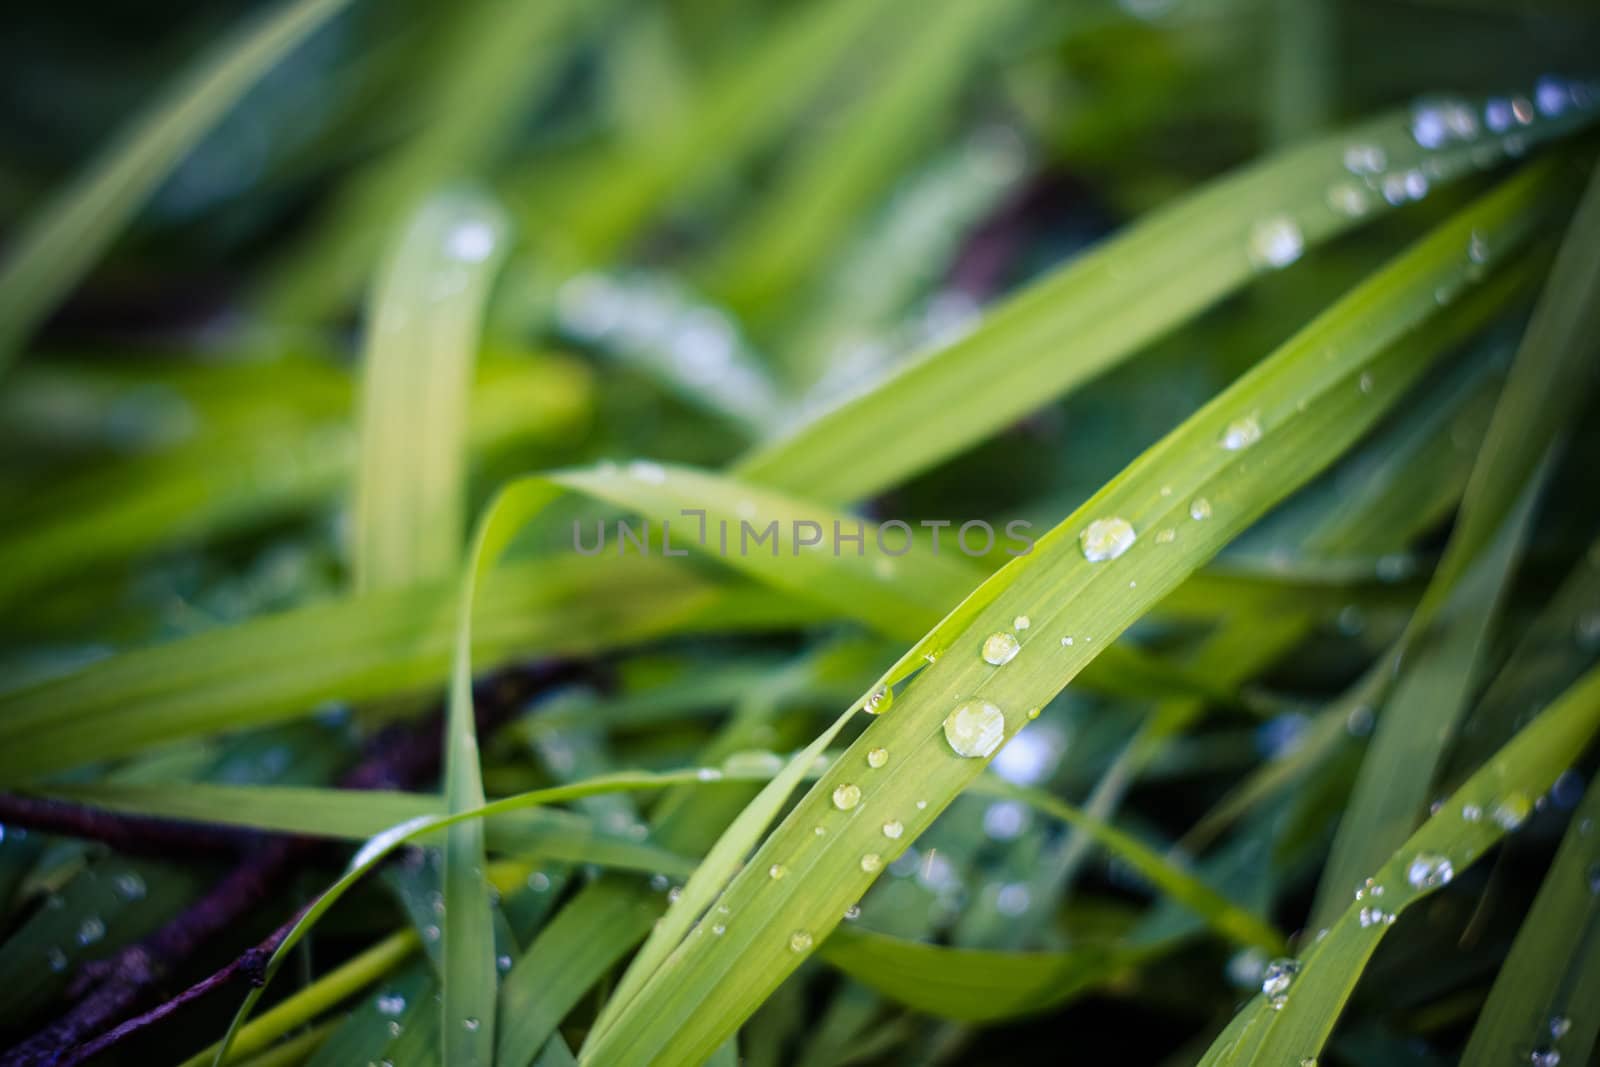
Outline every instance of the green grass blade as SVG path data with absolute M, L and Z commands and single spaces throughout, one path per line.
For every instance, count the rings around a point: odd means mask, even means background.
M 1464 870 L 1490 848 L 1531 809 L 1531 798 L 1544 792 L 1600 730 L 1600 671 L 1592 671 L 1564 694 L 1457 791 L 1372 877 L 1383 893 L 1350 902 L 1335 923 L 1300 956 L 1298 972 L 1280 993 L 1281 1001 L 1265 992 L 1254 997 L 1208 1050 L 1202 1065 L 1293 1064 L 1317 1058 L 1366 964 L 1390 925 L 1391 919 L 1448 880 L 1437 860 L 1447 861 L 1452 872 Z
M 404 227 L 387 258 L 375 288 L 364 349 L 359 399 L 360 441 L 353 518 L 353 560 L 357 590 L 366 591 L 409 585 L 450 575 L 459 561 L 465 513 L 468 401 L 483 306 L 507 243 L 507 220 L 497 205 L 484 195 L 469 192 L 441 193 L 423 204 Z
M 1272 504 L 1332 462 L 1414 383 L 1436 354 L 1413 333 L 1437 311 L 1436 289 L 1468 280 L 1467 241 L 1476 230 L 1503 254 L 1535 233 L 1554 206 L 1557 170 L 1549 165 L 1532 167 L 1454 217 L 1350 293 L 1146 453 L 1041 541 L 1034 553 L 1003 568 L 919 644 L 933 659 L 798 804 L 718 901 L 732 915 L 723 936 L 694 938 L 642 989 L 624 1018 L 585 1053 L 585 1062 L 615 1065 L 703 1057 L 719 1045 L 837 924 L 845 909 L 873 882 L 879 866 L 899 853 L 981 772 L 986 759 L 964 759 L 951 749 L 941 725 L 964 701 L 980 698 L 996 707 L 1003 738 L 1013 735 L 1106 644 Z M 985 639 L 1025 613 L 1033 619 L 1019 655 L 996 671 L 977 654 Z M 1137 536 L 1103 561 L 1086 557 L 1079 537 L 1092 544 L 1091 523 L 1116 517 Z M 1210 519 L 1190 519 L 1190 502 L 1203 495 L 1212 504 Z M 881 747 L 888 755 L 883 770 L 870 768 L 865 753 Z M 835 804 L 835 791 L 860 787 L 859 803 Z M 777 880 L 766 877 L 771 864 L 784 864 L 792 874 Z M 1057 641 L 1064 633 L 1094 637 L 1069 646 Z
M 37 215 L 0 268 L 0 374 L 7 368 L 19 348 L 100 255 L 169 172 L 238 98 L 301 41 L 344 7 L 348 0 L 294 0 L 240 30 L 207 56 L 118 137 L 104 153 Z
M 1216 182 L 1145 219 L 994 309 L 970 336 L 912 362 L 885 382 L 746 457 L 732 473 L 751 482 L 780 486 L 823 502 L 849 501 L 880 491 L 960 451 L 1119 362 L 1263 272 L 1264 239 L 1275 233 L 1293 234 L 1280 259 L 1322 242 L 1389 208 L 1380 188 L 1418 167 L 1443 179 L 1473 170 L 1476 149 L 1423 150 L 1412 137 L 1408 116 L 1398 114 L 1380 118 L 1281 154 Z M 1370 188 L 1348 168 L 1346 160 L 1370 147 L 1388 166 Z M 1353 215 L 1329 205 L 1353 199 L 1365 206 Z M 876 447 L 882 440 L 894 440 L 895 448 Z M 927 412 L 948 413 L 941 419 L 928 419 Z
M 1516 561 L 1535 503 L 1536 471 L 1578 411 L 1600 334 L 1600 267 L 1590 253 L 1600 237 L 1600 170 L 1596 170 L 1565 238 L 1494 413 L 1463 498 L 1460 516 L 1439 566 L 1408 629 L 1408 635 L 1429 635 L 1381 720 L 1319 887 L 1315 921 L 1326 922 L 1343 909 L 1345 894 L 1417 825 L 1443 753 L 1440 739 L 1453 734 L 1473 677 L 1466 665 L 1477 661 L 1499 593 Z M 1501 575 L 1474 595 L 1475 606 L 1447 634 L 1435 633 L 1436 619 L 1472 567 L 1493 558 L 1487 566 Z
M 1562 843 L 1479 1014 L 1461 1061 L 1464 1067 L 1489 1067 L 1528 1058 L 1529 1049 L 1557 1053 L 1563 1062 L 1588 1063 L 1600 1025 L 1594 1006 L 1600 1002 L 1600 831 L 1600 789 L 1590 787 L 1571 818 Z

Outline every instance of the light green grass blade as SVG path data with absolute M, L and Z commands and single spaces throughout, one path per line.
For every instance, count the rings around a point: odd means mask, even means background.
M 1064 686 L 1097 651 L 1270 506 L 1326 466 L 1377 420 L 1425 370 L 1434 354 L 1415 332 L 1436 312 L 1435 290 L 1467 281 L 1469 238 L 1478 231 L 1503 255 L 1533 234 L 1555 206 L 1556 168 L 1536 165 L 1457 215 L 1352 291 L 1129 467 L 1041 541 L 1033 555 L 1009 563 L 917 646 L 933 660 L 798 804 L 717 902 L 732 914 L 723 936 L 691 938 L 641 991 L 621 1022 L 579 1054 L 585 1062 L 619 1066 L 662 1058 L 692 1061 L 716 1048 L 837 924 L 845 909 L 874 881 L 878 867 L 900 853 L 983 769 L 985 758 L 964 759 L 952 749 L 941 724 L 965 702 L 980 699 L 993 706 L 994 742 L 973 749 L 986 758 Z M 996 671 L 977 654 L 987 638 L 1026 613 L 1032 621 L 1018 656 Z M 1108 552 L 1090 525 L 1113 519 L 1129 526 Z M 1202 496 L 1211 504 L 1211 518 L 1190 519 L 1191 503 Z M 880 747 L 888 755 L 881 771 L 868 765 L 866 753 Z M 786 865 L 788 878 L 767 878 L 772 864 Z M 1065 646 L 1064 634 L 1094 638 Z
M 125 653 L 59 679 L 0 696 L 0 781 L 9 783 L 39 778 L 70 767 L 126 755 L 166 741 L 306 716 L 323 700 L 357 701 L 427 690 L 448 672 L 454 638 L 451 615 L 456 589 L 424 586 L 316 605 L 179 641 Z M 519 655 L 580 654 L 675 633 L 790 627 L 817 620 L 817 611 L 694 574 L 667 559 L 569 560 L 508 564 L 486 592 L 473 635 L 475 662 L 484 667 Z
M 1505 148 L 1488 140 L 1474 147 L 1427 151 L 1416 145 L 1407 116 L 1391 114 L 1298 148 L 1224 178 L 1145 219 L 994 309 L 970 336 L 910 363 L 884 383 L 746 457 L 732 473 L 755 483 L 778 485 L 823 502 L 857 500 L 926 469 L 1106 370 L 1271 266 L 1273 236 L 1282 262 L 1388 208 L 1381 189 L 1419 167 L 1444 179 L 1467 172 Z M 1368 185 L 1346 163 L 1370 157 L 1387 165 Z M 1358 203 L 1354 213 L 1332 206 Z
M 467 422 L 469 390 L 478 348 L 481 313 L 508 240 L 508 222 L 499 207 L 485 195 L 462 191 L 438 194 L 422 205 L 405 225 L 387 257 L 375 289 L 367 327 L 358 404 L 360 435 L 353 519 L 353 559 L 356 589 L 367 592 L 447 577 L 458 564 L 466 511 Z
M 1600 730 L 1600 671 L 1591 671 L 1472 777 L 1372 876 L 1382 893 L 1351 901 L 1335 923 L 1299 956 L 1299 970 L 1279 991 L 1281 1003 L 1265 992 L 1253 998 L 1208 1050 L 1202 1065 L 1295 1064 L 1318 1056 L 1362 972 L 1395 916 L 1449 880 L 1441 861 L 1449 863 L 1451 873 L 1466 869 L 1531 811 L 1531 798 L 1542 794 Z
M 1600 829 L 1600 790 L 1591 786 L 1572 816 L 1555 858 L 1503 964 L 1471 1034 L 1461 1061 L 1464 1067 L 1489 1067 L 1528 1058 L 1530 1050 L 1557 1053 L 1563 1063 L 1588 1063 L 1600 1025 L 1594 1006 L 1600 1003 Z
M 348 0 L 294 0 L 236 33 L 205 58 L 109 145 L 108 149 L 36 216 L 0 269 L 0 374 L 29 336 L 101 254 L 167 174 L 236 100 L 302 40 L 343 8 Z
M 163 785 L 98 783 L 54 786 L 47 794 L 117 812 L 351 841 L 364 841 L 388 828 L 416 817 L 445 814 L 443 799 L 431 794 L 279 786 L 259 787 L 204 784 Z M 690 859 L 622 832 L 607 829 L 585 814 L 551 809 L 500 816 L 485 823 L 488 850 L 544 860 L 594 864 L 602 867 L 685 875 L 695 866 Z

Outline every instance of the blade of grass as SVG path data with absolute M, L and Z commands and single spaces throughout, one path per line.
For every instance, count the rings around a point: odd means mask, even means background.
M 240 29 L 195 66 L 117 137 L 99 158 L 37 214 L 0 269 L 0 374 L 4 373 L 19 348 L 100 255 L 169 172 L 244 92 L 305 38 L 340 11 L 349 0 L 293 0 Z
M 401 231 L 387 257 L 374 292 L 364 351 L 359 400 L 360 443 L 355 492 L 352 554 L 357 589 L 366 592 L 447 577 L 459 561 L 465 513 L 468 399 L 483 305 L 505 249 L 508 225 L 501 209 L 485 195 L 462 191 L 438 194 L 422 205 Z
M 1481 609 L 1455 629 L 1455 642 L 1433 632 L 1436 620 L 1470 568 L 1484 558 L 1497 537 L 1506 553 L 1495 566 L 1504 573 L 1514 564 L 1520 537 L 1514 529 L 1527 523 L 1534 504 L 1529 486 L 1537 483 L 1536 470 L 1560 440 L 1585 395 L 1584 386 L 1600 336 L 1600 265 L 1590 253 L 1600 239 L 1600 169 L 1594 169 L 1510 372 L 1464 494 L 1459 518 L 1443 556 L 1396 655 L 1427 637 L 1388 713 L 1382 718 L 1320 884 L 1314 920 L 1325 923 L 1343 909 L 1346 894 L 1415 827 L 1444 752 L 1440 739 L 1453 734 L 1472 678 L 1460 665 L 1476 660 L 1497 595 L 1489 594 Z
M 1573 814 L 1554 860 L 1503 964 L 1473 1029 L 1461 1061 L 1464 1067 L 1487 1067 L 1528 1058 L 1528 1049 L 1557 1053 L 1564 1062 L 1588 1062 L 1600 1025 L 1594 1006 L 1600 1002 L 1600 844 L 1600 789 L 1591 786 Z
M 721 937 L 690 937 L 649 980 L 615 1028 L 588 1041 L 579 1059 L 609 1067 L 662 1058 L 692 1060 L 715 1049 L 834 926 L 877 875 L 872 857 L 892 860 L 979 774 L 987 759 L 964 759 L 946 742 L 941 723 L 966 701 L 987 701 L 999 736 L 977 754 L 987 757 L 1065 685 L 1099 649 L 1278 499 L 1313 476 L 1371 427 L 1438 354 L 1418 328 L 1436 313 L 1435 290 L 1467 281 L 1469 237 L 1479 231 L 1501 255 L 1536 233 L 1550 210 L 1560 170 L 1549 164 L 1531 167 L 1454 217 L 1344 297 L 1139 459 L 1041 541 L 1034 553 L 1005 566 L 909 653 L 934 659 L 803 798 L 717 903 L 735 916 Z M 1033 618 L 1020 654 L 997 671 L 976 654 L 987 638 L 1024 613 Z M 1117 519 L 1132 527 L 1112 551 L 1101 554 L 1092 524 Z M 1190 502 L 1202 495 L 1213 505 L 1211 519 L 1189 520 Z M 888 756 L 883 770 L 870 768 L 865 753 L 881 747 Z M 1094 637 L 1070 646 L 1057 642 L 1062 633 Z M 774 863 L 790 870 L 781 880 L 766 876 Z
M 907 365 L 885 382 L 745 457 L 731 472 L 742 479 L 786 488 L 824 503 L 859 499 L 928 468 L 1109 368 L 1265 270 L 1258 246 L 1271 233 L 1291 234 L 1296 255 L 1389 208 L 1381 188 L 1419 167 L 1444 180 L 1474 170 L 1473 155 L 1493 141 L 1429 151 L 1416 145 L 1407 115 L 1379 118 L 1279 155 L 1220 180 L 1149 217 L 995 308 L 972 333 Z M 1371 175 L 1372 189 L 1346 163 L 1369 158 L 1387 162 L 1383 175 Z M 1329 205 L 1346 197 L 1365 206 L 1351 215 Z M 946 412 L 948 417 L 929 420 L 927 412 Z M 1476 160 L 1491 160 L 1504 144 Z
M 1529 798 L 1544 793 L 1600 730 L 1600 671 L 1591 671 L 1535 720 L 1447 800 L 1374 874 L 1374 885 L 1383 887 L 1382 894 L 1351 902 L 1331 927 L 1300 955 L 1298 968 L 1281 990 L 1256 995 L 1210 1047 L 1202 1065 L 1297 1063 L 1318 1057 L 1344 1005 L 1394 917 L 1434 891 L 1492 847 L 1532 807 Z

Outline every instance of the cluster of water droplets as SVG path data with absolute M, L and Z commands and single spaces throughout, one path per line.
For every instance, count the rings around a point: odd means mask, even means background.
M 1262 971 L 1260 988 L 1268 1003 L 1276 1010 L 1281 1010 L 1286 1003 L 1292 986 L 1301 969 L 1301 963 L 1295 958 L 1283 957 L 1268 962 Z

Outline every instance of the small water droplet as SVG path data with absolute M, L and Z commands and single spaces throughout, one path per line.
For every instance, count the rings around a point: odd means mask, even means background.
M 716 923 L 711 926 L 711 931 L 714 936 L 722 936 L 726 931 L 726 925 L 722 923 Z
M 1346 148 L 1344 154 L 1344 165 L 1350 172 L 1361 175 L 1376 174 L 1386 169 L 1388 164 L 1386 153 L 1381 146 L 1370 144 L 1353 144 Z
M 1212 517 L 1213 511 L 1210 503 L 1205 497 L 1197 497 L 1190 503 L 1189 512 L 1192 521 L 1203 521 Z
M 845 911 L 843 917 L 846 921 L 857 921 L 862 913 L 859 904 L 852 904 Z
M 1220 440 L 1221 448 L 1230 451 L 1240 451 L 1248 448 L 1259 442 L 1262 436 L 1262 429 L 1256 416 L 1250 415 L 1239 418 L 1228 425 Z
M 1330 208 L 1339 214 L 1351 218 L 1363 217 L 1370 209 L 1371 203 L 1368 191 L 1351 182 L 1340 182 L 1330 187 L 1327 194 L 1327 202 Z
M 69 964 L 69 959 L 65 952 L 58 947 L 53 947 L 48 950 L 46 957 L 48 965 L 52 972 L 59 973 L 64 972 Z
M 982 657 L 987 663 L 997 666 L 1004 665 L 1016 656 L 1020 648 L 1020 643 L 1014 635 L 1008 632 L 997 632 L 987 637 L 982 647 Z
M 1454 876 L 1453 866 L 1448 858 L 1440 854 L 1423 852 L 1413 858 L 1407 869 L 1407 881 L 1415 889 L 1428 889 L 1435 888 L 1448 884 Z
M 1074 643 L 1074 638 L 1070 636 L 1063 636 L 1060 640 L 1060 645 L 1063 647 L 1071 647 Z
M 404 1012 L 407 1006 L 407 1000 L 403 995 L 396 993 L 383 993 L 376 998 L 376 1007 L 379 1013 L 386 1016 L 395 1016 Z
M 1169 544 L 1175 541 L 1176 533 L 1175 529 L 1170 527 L 1159 530 L 1155 536 L 1155 542 L 1159 544 Z
M 1249 250 L 1252 259 L 1259 264 L 1274 269 L 1286 267 L 1296 261 L 1304 251 L 1304 237 L 1299 227 L 1293 219 L 1285 215 L 1277 215 L 1257 222 L 1252 228 L 1249 238 Z
M 786 867 L 782 864 L 774 863 L 769 868 L 769 877 L 773 880 L 780 880 L 785 877 L 788 872 Z
M 106 928 L 104 922 L 98 916 L 90 916 L 82 921 L 77 932 L 77 939 L 80 945 L 88 946 L 97 942 L 106 934 Z
M 893 700 L 893 690 L 886 687 L 879 687 L 868 696 L 863 706 L 868 713 L 876 715 L 881 714 L 888 710 Z
M 721 780 L 723 773 L 719 768 L 702 767 L 696 771 L 696 777 L 699 781 L 706 782 L 711 782 Z
M 1031 624 L 1031 618 L 1027 615 L 1017 615 L 1013 621 L 1013 628 L 1019 631 L 1028 629 Z
M 1136 533 L 1132 525 L 1126 520 L 1118 517 L 1093 520 L 1080 534 L 1080 547 L 1085 558 L 1092 563 L 1113 560 L 1121 556 L 1135 543 Z
M 114 890 L 123 900 L 131 902 L 143 899 L 147 891 L 145 882 L 138 873 L 129 871 L 116 875 L 113 881 Z
M 925 800 L 918 800 L 914 806 L 919 810 L 925 810 L 929 803 Z
M 1294 980 L 1300 970 L 1300 961 L 1285 957 L 1271 960 L 1262 971 L 1261 990 L 1273 1007 L 1281 1007 L 1286 998 Z
M 1461 812 L 1463 820 L 1469 823 L 1475 823 L 1481 820 L 1482 814 L 1482 809 L 1478 804 L 1468 803 L 1463 805 Z
M 668 892 L 667 897 L 669 904 L 676 904 L 682 898 L 683 886 L 673 886 Z
M 1565 1036 L 1571 1027 L 1571 1018 L 1557 1014 L 1549 1019 L 1549 1030 L 1552 1038 L 1558 1040 Z
M 881 868 L 882 862 L 881 856 L 876 853 L 866 853 L 861 857 L 860 866 L 864 872 L 871 873 L 877 872 Z
M 856 807 L 861 799 L 861 789 L 854 784 L 846 783 L 837 786 L 832 795 L 832 800 L 835 807 L 842 811 L 850 810 Z
M 466 1030 L 470 1032 L 475 1032 L 480 1028 L 481 1024 L 480 1020 L 475 1017 L 466 1017 L 463 1021 L 463 1025 Z
M 904 829 L 903 823 L 898 820 L 892 820 L 883 824 L 882 831 L 885 837 L 892 839 L 898 839 L 902 836 Z
M 878 747 L 869 750 L 866 757 L 866 761 L 869 767 L 876 769 L 881 768 L 886 765 L 888 758 L 888 753 L 886 749 L 882 747 Z
M 1552 1049 L 1536 1049 L 1530 1054 L 1529 1061 L 1534 1067 L 1559 1067 L 1561 1060 L 1559 1051 Z
M 661 464 L 650 461 L 639 460 L 631 462 L 628 466 L 628 473 L 634 478 L 645 483 L 657 485 L 664 484 L 667 479 L 667 472 Z
M 791 950 L 797 953 L 804 953 L 811 948 L 813 941 L 812 936 L 808 931 L 798 930 L 791 935 L 789 942 Z
M 957 755 L 968 758 L 985 758 L 993 754 L 1003 742 L 1005 733 L 1005 721 L 1003 713 L 999 707 L 985 700 L 973 699 L 958 705 L 944 720 L 943 728 L 947 741 Z

